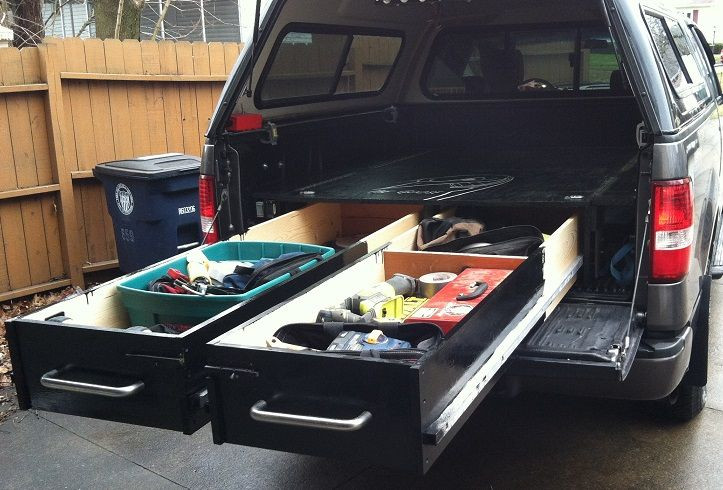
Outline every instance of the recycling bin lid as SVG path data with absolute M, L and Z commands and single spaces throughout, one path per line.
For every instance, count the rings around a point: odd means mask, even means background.
M 93 171 L 95 177 L 120 177 L 152 180 L 190 174 L 198 173 L 200 169 L 200 158 L 178 153 L 164 154 L 141 157 L 133 159 L 115 161 L 98 164 Z

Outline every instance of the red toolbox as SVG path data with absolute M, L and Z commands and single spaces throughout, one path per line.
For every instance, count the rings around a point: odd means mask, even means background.
M 445 335 L 449 334 L 459 322 L 491 293 L 512 271 L 504 269 L 483 269 L 467 268 L 454 280 L 445 286 L 422 307 L 405 320 L 405 323 L 427 322 L 436 324 L 442 329 Z

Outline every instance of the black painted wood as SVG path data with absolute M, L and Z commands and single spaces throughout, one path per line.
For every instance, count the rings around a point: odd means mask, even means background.
M 23 407 L 174 430 L 191 434 L 210 420 L 207 403 L 199 394 L 207 387 L 203 372 L 205 344 L 215 337 L 264 312 L 314 284 L 367 253 L 367 244 L 361 243 L 287 282 L 229 310 L 188 332 L 178 336 L 151 335 L 115 329 L 107 329 L 29 320 L 21 318 L 8 323 L 9 338 L 18 393 Z M 129 381 L 140 380 L 146 385 L 137 395 L 117 399 L 46 388 L 40 384 L 40 378 L 49 371 L 70 367 L 113 386 L 121 380 Z
M 336 354 L 274 350 L 209 343 L 207 354 L 214 439 L 216 443 L 231 443 L 329 457 L 361 460 L 366 464 L 378 464 L 423 474 L 429 467 L 423 440 L 423 429 L 438 416 L 512 329 L 513 319 L 533 304 L 543 285 L 542 268 L 543 258 L 541 250 L 524 262 L 470 314 L 442 344 L 414 365 L 368 358 L 348 357 Z M 352 418 L 367 410 L 373 414 L 368 426 L 357 432 L 345 433 L 256 422 L 249 415 L 250 408 L 261 399 L 267 401 L 271 409 L 289 413 L 337 418 Z M 441 450 L 431 457 L 436 458 Z

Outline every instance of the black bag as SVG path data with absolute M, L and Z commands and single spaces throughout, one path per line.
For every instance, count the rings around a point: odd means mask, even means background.
M 437 252 L 458 253 L 490 255 L 528 256 L 533 252 L 544 242 L 543 234 L 535 226 L 521 225 L 501 228 L 484 232 L 473 236 L 461 238 L 441 245 L 430 247 L 426 251 Z
M 443 219 L 437 218 L 432 218 L 421 221 L 418 227 L 417 240 L 417 248 L 420 250 L 426 250 L 430 247 L 436 246 L 447 243 L 453 240 L 481 233 L 484 229 L 484 224 L 472 219 L 452 217 Z
M 443 331 L 436 325 L 429 323 L 389 324 L 348 324 L 336 322 L 286 325 L 277 331 L 274 336 L 281 342 L 322 351 L 326 350 L 342 331 L 351 331 L 369 333 L 375 330 L 381 330 L 386 337 L 408 342 L 414 347 L 405 349 L 349 351 L 335 350 L 333 353 L 359 357 L 373 357 L 410 362 L 416 362 L 428 351 L 442 343 Z
M 321 253 L 298 253 L 280 257 L 257 267 L 236 267 L 234 275 L 228 276 L 224 279 L 224 285 L 230 288 L 234 288 L 243 292 L 247 292 L 262 285 L 272 281 L 286 274 L 296 275 L 302 272 L 301 267 L 311 261 L 315 260 L 320 262 L 324 260 Z M 234 281 L 233 276 L 238 275 L 239 281 Z M 243 283 L 239 280 L 243 278 Z

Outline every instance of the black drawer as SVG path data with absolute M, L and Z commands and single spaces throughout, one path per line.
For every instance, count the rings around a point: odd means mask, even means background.
M 498 258 L 496 268 L 517 268 L 481 304 L 477 306 L 440 346 L 413 365 L 373 358 L 353 358 L 326 353 L 299 352 L 261 347 L 258 342 L 276 326 L 309 320 L 325 295 L 333 294 L 343 284 L 358 289 L 374 282 L 376 276 L 369 270 L 392 258 L 385 252 L 364 258 L 270 312 L 232 330 L 209 344 L 207 353 L 214 442 L 239 444 L 328 457 L 360 459 L 369 464 L 378 464 L 424 474 L 494 383 L 506 353 L 511 353 L 562 290 L 573 281 L 580 260 L 570 264 L 560 286 L 543 298 L 543 255 L 541 251 L 526 259 Z M 419 256 L 443 255 L 411 252 Z M 510 336 L 520 336 L 519 340 L 509 341 Z M 476 262 L 467 266 L 481 266 Z
M 14 378 L 21 408 L 31 408 L 175 430 L 190 434 L 208 422 L 208 406 L 204 379 L 201 373 L 204 363 L 202 354 L 205 343 L 224 332 L 287 299 L 305 288 L 318 282 L 344 265 L 344 261 L 366 253 L 366 246 L 360 245 L 340 254 L 288 282 L 230 310 L 180 335 L 134 333 L 120 329 L 55 323 L 40 319 L 20 318 L 7 323 L 7 332 L 14 371 Z M 48 318 L 64 313 L 68 301 L 81 299 L 90 303 L 99 295 L 114 294 L 114 282 L 45 309 L 31 316 L 44 315 Z M 100 313 L 89 308 L 87 318 L 73 316 L 79 324 L 85 321 L 92 324 Z
M 205 344 L 214 338 L 275 306 L 299 292 L 317 283 L 344 266 L 367 254 L 370 248 L 413 233 L 421 215 L 408 206 L 366 206 L 323 204 L 301 209 L 251 228 L 244 238 L 254 241 L 289 241 L 321 244 L 344 235 L 366 235 L 362 240 L 314 268 L 272 289 L 209 320 L 180 335 L 152 334 L 126 331 L 128 320 L 118 298 L 114 281 L 24 317 L 8 322 L 7 327 L 16 384 L 21 409 L 32 408 L 192 433 L 209 421 L 208 401 L 205 378 L 202 372 L 205 362 L 203 355 Z M 60 324 L 46 320 L 62 313 L 73 319 L 72 324 Z

